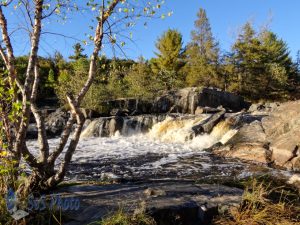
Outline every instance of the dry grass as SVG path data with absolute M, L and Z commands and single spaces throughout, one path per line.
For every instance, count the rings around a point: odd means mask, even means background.
M 269 197 L 283 187 L 270 189 L 270 185 L 266 185 L 263 183 L 258 183 L 255 179 L 251 185 L 247 187 L 244 193 L 242 203 L 237 207 L 231 208 L 227 214 L 219 216 L 220 217 L 216 218 L 213 224 L 218 225 L 300 225 L 300 214 L 299 199 L 295 198 L 295 202 L 290 201 L 288 197 L 282 194 L 278 200 L 271 200 Z
M 144 213 L 140 213 L 132 215 L 125 213 L 121 210 L 119 210 L 119 211 L 108 217 L 99 222 L 96 222 L 89 225 L 156 225 L 156 223 L 153 218 L 149 216 Z

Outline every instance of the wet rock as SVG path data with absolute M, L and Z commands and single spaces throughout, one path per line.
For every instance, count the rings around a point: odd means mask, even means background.
M 61 134 L 67 122 L 68 118 L 68 113 L 62 109 L 60 108 L 55 111 L 51 113 L 46 117 L 45 122 L 47 137 L 49 138 L 53 138 Z M 38 135 L 37 129 L 35 123 L 31 123 L 33 124 L 30 124 L 27 132 L 27 139 L 37 139 Z
M 80 138 L 97 137 L 107 137 L 115 135 L 116 131 L 125 136 L 126 136 L 138 133 L 144 133 L 148 131 L 155 123 L 160 122 L 166 118 L 166 115 L 142 115 L 138 116 L 118 117 L 119 116 L 111 117 L 103 117 L 93 120 L 83 131 Z
M 260 121 L 253 121 L 252 123 L 248 124 L 244 124 L 233 137 L 229 140 L 227 144 L 229 144 L 233 145 L 237 143 L 261 143 L 263 144 L 268 141 L 265 139 L 267 139 Z
M 48 136 L 53 137 L 60 135 L 64 128 L 68 119 L 68 113 L 62 109 L 60 108 L 54 112 L 50 114 L 49 115 L 46 119 L 45 122 L 47 133 Z
M 243 191 L 236 188 L 232 188 L 220 185 L 206 184 L 197 184 L 186 182 L 164 182 L 152 182 L 136 184 L 120 184 L 100 186 L 92 185 L 87 185 L 67 187 L 62 188 L 57 192 L 66 195 L 80 198 L 80 213 L 70 211 L 66 212 L 66 216 L 70 219 L 63 224 L 70 225 L 82 225 L 97 221 L 106 216 L 122 208 L 124 212 L 132 213 L 138 208 L 143 207 L 146 213 L 150 215 L 154 218 L 158 225 L 170 225 L 183 224 L 188 225 L 205 224 L 209 224 L 214 216 L 218 214 L 218 208 L 235 205 L 239 204 Z M 149 189 L 153 194 L 149 195 Z
M 213 150 L 214 153 L 226 157 L 230 157 L 237 158 L 249 161 L 257 162 L 266 164 L 270 162 L 269 161 L 267 155 L 268 154 L 267 150 L 263 144 L 259 143 L 238 143 L 234 145 L 229 146 L 231 145 L 222 146 Z
M 109 123 L 109 133 L 111 136 L 115 134 L 115 133 L 119 131 L 120 132 L 121 132 L 123 125 L 124 121 L 122 117 L 115 117 L 111 119 Z

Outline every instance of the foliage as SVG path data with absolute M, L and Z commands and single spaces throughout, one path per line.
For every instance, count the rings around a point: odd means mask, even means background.
M 157 80 L 160 81 L 164 88 L 169 90 L 174 88 L 180 86 L 180 81 L 182 81 L 183 75 L 180 70 L 184 65 L 184 60 L 183 58 L 184 54 L 182 36 L 177 30 L 172 30 L 170 29 L 165 32 L 161 36 L 156 43 L 156 47 L 159 53 L 155 53 L 158 58 L 154 58 L 150 61 L 151 63 L 151 67 L 154 73 L 157 77 Z
M 258 99 L 263 97 L 268 98 L 284 96 L 286 89 L 287 91 L 288 80 L 296 75 L 296 69 L 289 55 L 289 52 L 286 43 L 277 37 L 273 32 L 266 30 L 257 34 L 250 23 L 246 23 L 243 28 L 237 40 L 233 46 L 233 54 L 232 58 L 234 67 L 232 72 L 230 70 L 231 78 L 231 84 L 229 90 L 237 92 L 251 99 Z
M 131 65 L 133 66 L 129 69 L 128 74 L 125 78 L 126 81 L 128 85 L 127 95 L 130 97 L 134 97 L 140 99 L 153 99 L 159 92 L 162 88 L 162 86 L 157 81 L 155 76 L 150 67 L 149 63 L 146 61 L 141 56 L 138 63 L 133 65 Z
M 80 43 L 76 43 L 73 47 L 74 51 L 74 55 L 69 56 L 69 59 L 75 60 L 75 61 L 80 59 L 83 58 L 87 58 L 87 56 L 88 55 L 84 54 L 83 55 L 84 49 L 81 45 Z
M 13 127 L 8 128 L 8 126 L 14 126 L 18 123 L 17 119 L 21 112 L 21 104 L 17 98 L 18 93 L 17 91 L 15 82 L 7 77 L 7 73 L 2 73 L 0 76 L 0 224 L 5 224 L 13 221 L 12 220 L 7 209 L 7 203 L 5 197 L 9 189 L 17 190 L 20 185 L 25 182 L 25 174 L 22 173 L 22 169 L 19 164 L 17 157 L 12 150 L 12 141 L 14 134 L 11 128 Z
M 192 40 L 187 47 L 187 64 L 185 68 L 187 75 L 186 80 L 188 85 L 193 86 L 212 86 L 217 87 L 221 86 L 219 79 L 218 68 L 219 70 L 219 44 L 215 40 L 212 33 L 210 24 L 204 9 L 200 9 L 197 15 L 198 18 L 195 22 L 195 29 L 192 33 Z
M 97 60 L 98 68 L 94 81 L 89 90 L 84 98 L 82 103 L 82 107 L 95 110 L 101 112 L 102 108 L 101 102 L 111 99 L 123 97 L 127 96 L 127 92 L 128 88 L 127 81 L 125 78 L 129 73 L 129 68 L 135 63 L 131 60 L 122 60 L 118 59 L 110 60 L 103 57 Z M 65 105 L 67 103 L 66 96 L 69 93 L 73 95 L 79 91 L 84 84 L 85 80 L 88 76 L 89 60 L 85 58 L 81 58 L 73 62 L 69 63 L 69 68 L 63 70 L 59 72 L 57 84 L 55 88 L 55 91 L 61 103 Z

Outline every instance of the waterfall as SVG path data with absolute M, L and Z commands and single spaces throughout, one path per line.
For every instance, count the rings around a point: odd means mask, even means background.
M 229 120 L 227 119 L 218 123 L 213 129 L 210 134 L 202 134 L 196 136 L 192 128 L 196 125 L 209 118 L 209 115 L 202 115 L 195 117 L 187 117 L 187 116 L 175 118 L 173 117 L 168 117 L 163 121 L 154 125 L 148 134 L 148 137 L 159 140 L 164 142 L 177 143 L 182 143 L 187 144 L 191 147 L 197 149 L 201 149 L 208 148 L 218 142 L 225 143 L 238 131 L 233 129 Z
M 194 131 L 194 127 L 207 122 L 212 116 L 211 114 L 193 115 L 188 115 L 173 114 L 169 115 L 145 115 L 125 117 L 113 117 L 99 118 L 91 122 L 83 132 L 80 138 L 97 137 L 126 136 L 130 136 L 140 134 L 144 134 L 148 139 L 157 140 L 162 142 L 186 144 L 196 149 L 202 149 L 211 147 L 214 144 L 218 142 L 225 143 L 238 131 L 232 128 L 232 124 L 229 119 L 224 120 L 215 125 L 211 132 L 199 134 Z
M 148 134 L 150 138 L 158 139 L 165 142 L 171 142 L 184 143 L 189 140 L 193 138 L 193 134 L 192 127 L 196 124 L 204 120 L 209 116 L 206 115 L 197 116 L 197 117 L 193 116 L 173 117 L 168 117 L 163 121 L 154 125 Z
M 96 119 L 89 123 L 83 131 L 80 138 L 99 137 L 108 137 L 113 136 L 117 133 L 123 136 L 129 136 L 141 133 L 147 133 L 151 129 L 153 125 L 164 120 L 166 117 L 166 115 L 139 115 L 141 116 L 118 117 L 104 117 Z

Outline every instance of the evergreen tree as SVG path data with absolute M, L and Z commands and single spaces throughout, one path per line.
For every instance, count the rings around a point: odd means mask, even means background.
M 257 34 L 250 23 L 246 23 L 233 46 L 233 58 L 234 70 L 231 75 L 231 84 L 230 89 L 252 99 L 271 98 L 275 98 L 282 97 L 286 94 L 288 81 L 296 75 L 296 68 L 289 55 L 287 44 L 276 36 L 272 31 L 265 30 Z
M 87 58 L 87 56 L 88 55 L 84 54 L 83 55 L 84 49 L 81 45 L 80 43 L 76 43 L 73 47 L 74 51 L 74 55 L 70 56 L 69 55 L 69 59 L 75 60 L 75 61 L 81 58 Z
M 55 81 L 56 83 L 55 78 L 55 74 L 52 68 L 51 70 L 50 68 L 47 81 L 45 85 L 46 87 L 53 88 L 55 87 Z
M 284 90 L 290 80 L 294 79 L 296 75 L 296 65 L 292 61 L 287 45 L 283 40 L 278 38 L 277 35 L 270 31 L 266 31 L 261 34 L 261 38 L 264 51 L 266 55 L 266 75 L 264 79 L 265 90 L 270 92 Z
M 156 47 L 158 51 L 156 54 L 157 58 L 155 58 L 150 61 L 152 70 L 165 87 L 167 89 L 171 89 L 177 87 L 182 80 L 182 73 L 179 72 L 184 65 L 183 54 L 184 53 L 183 46 L 182 35 L 176 30 L 170 29 L 163 33 L 163 35 L 157 40 Z
M 205 85 L 206 86 L 220 86 L 218 77 L 219 59 L 219 51 L 218 42 L 216 42 L 213 36 L 208 18 L 204 9 L 200 9 L 197 15 L 198 18 L 195 22 L 195 29 L 192 33 L 192 40 L 189 44 L 187 48 L 187 67 L 186 65 L 187 76 L 186 80 L 188 85 L 193 86 Z
M 262 46 L 260 41 L 257 37 L 256 33 L 251 24 L 247 22 L 243 27 L 237 39 L 232 48 L 233 52 L 234 67 L 234 72 L 232 75 L 232 80 L 231 91 L 235 91 L 241 94 L 248 96 L 253 96 L 257 94 L 253 92 L 260 92 L 254 86 L 258 85 L 258 74 L 263 74 L 264 70 L 264 65 L 262 65 L 264 54 L 262 54 Z

